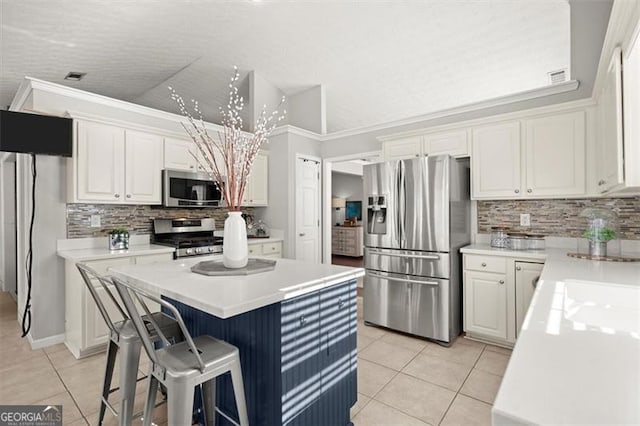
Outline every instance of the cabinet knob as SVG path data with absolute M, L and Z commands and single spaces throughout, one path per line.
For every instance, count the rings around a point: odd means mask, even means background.
M 195 167 L 192 165 L 188 166 L 192 169 Z
M 115 198 L 120 198 L 120 194 L 115 194 Z
M 522 268 L 519 266 L 517 266 L 516 269 L 516 271 L 521 271 Z
M 306 235 L 305 233 L 299 233 L 299 236 L 302 237 Z
M 131 198 L 132 197 L 131 194 L 127 194 L 126 197 L 127 198 Z
M 527 193 L 532 193 L 532 189 L 527 189 Z
M 301 316 L 300 319 L 300 325 L 303 326 L 306 324 L 307 320 L 305 316 Z
M 486 267 L 487 266 L 485 262 L 484 261 L 481 265 L 482 267 Z
M 499 280 L 499 282 L 498 283 L 502 285 L 503 283 L 504 285 L 504 280 Z
M 517 195 L 520 191 L 519 189 L 515 189 L 514 191 Z
M 605 184 L 606 182 L 606 181 L 602 179 L 598 181 L 598 186 L 601 186 Z

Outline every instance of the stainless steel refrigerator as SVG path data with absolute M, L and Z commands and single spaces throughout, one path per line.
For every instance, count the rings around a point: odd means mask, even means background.
M 448 343 L 460 334 L 462 325 L 462 285 L 460 248 L 470 242 L 469 162 L 441 155 L 367 165 L 364 168 L 364 195 L 366 199 L 366 211 L 364 215 L 365 241 L 364 320 L 369 323 Z

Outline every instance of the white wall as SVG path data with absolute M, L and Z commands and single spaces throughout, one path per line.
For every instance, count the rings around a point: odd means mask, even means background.
M 16 288 L 16 241 L 15 228 L 16 224 L 15 215 L 15 157 L 13 154 L 10 158 L 0 163 L 0 239 L 2 242 L 0 254 L 0 289 L 15 294 Z
M 249 74 L 249 105 L 244 107 L 251 109 L 249 128 L 248 126 L 249 131 L 254 131 L 256 121 L 266 104 L 266 112 L 268 116 L 275 110 L 279 108 L 284 93 L 264 78 L 258 73 L 252 70 Z M 287 123 L 288 117 L 285 117 L 283 124 Z
M 363 201 L 363 177 L 355 175 L 336 172 L 332 172 L 332 197 L 344 198 L 348 201 Z
M 288 124 L 320 134 L 326 134 L 326 99 L 324 86 L 319 85 L 307 90 L 295 94 L 288 97 L 287 108 L 288 118 Z
M 32 341 L 40 341 L 64 334 L 65 307 L 64 262 L 57 255 L 57 240 L 66 238 L 66 204 L 65 200 L 66 160 L 59 157 L 37 156 L 36 203 L 36 211 L 33 235 L 32 308 L 31 330 L 29 334 Z M 18 211 L 16 219 L 18 228 L 17 255 L 18 265 L 24 265 L 28 247 L 29 225 L 31 210 L 31 160 L 27 154 L 19 154 L 17 160 L 18 185 L 17 196 Z M 18 305 L 19 315 L 23 312 L 27 287 L 25 268 L 19 267 L 18 272 Z

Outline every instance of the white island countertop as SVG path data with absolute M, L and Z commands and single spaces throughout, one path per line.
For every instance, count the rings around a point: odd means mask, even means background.
M 567 250 L 521 251 L 494 249 L 484 245 L 473 245 L 461 251 L 471 254 L 486 254 L 545 259 L 545 265 L 492 409 L 493 426 L 511 425 L 588 424 L 640 424 L 640 262 L 628 263 L 583 260 L 566 256 Z
M 364 269 L 333 265 L 309 263 L 288 259 L 277 259 L 275 270 L 251 275 L 225 276 L 208 276 L 192 273 L 190 267 L 199 262 L 216 259 L 221 260 L 221 256 L 204 256 L 142 265 L 120 266 L 108 269 L 111 274 L 141 288 L 173 299 L 223 319 L 304 294 L 363 276 Z

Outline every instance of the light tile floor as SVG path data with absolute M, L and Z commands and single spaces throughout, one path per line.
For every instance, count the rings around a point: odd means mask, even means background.
M 479 343 L 460 338 L 449 348 L 386 330 L 365 325 L 361 316 L 362 299 L 358 299 L 358 402 L 352 409 L 352 418 L 355 426 L 384 425 L 490 425 L 490 409 L 510 356 L 509 350 Z M 104 366 L 104 353 L 77 361 L 63 344 L 33 351 L 26 340 L 20 337 L 20 328 L 16 318 L 16 305 L 8 293 L 0 293 L 0 404 L 63 404 L 64 425 L 96 425 L 99 406 L 99 396 Z M 136 411 L 140 411 L 144 402 L 145 385 L 142 381 L 137 389 Z M 166 405 L 154 412 L 154 423 L 161 425 L 166 424 Z M 105 425 L 116 425 L 116 419 L 107 411 Z M 142 361 L 140 375 L 147 367 L 149 361 Z

